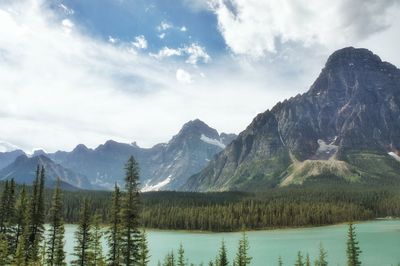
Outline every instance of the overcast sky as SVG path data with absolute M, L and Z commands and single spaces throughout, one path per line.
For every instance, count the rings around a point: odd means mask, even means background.
M 149 147 L 160 142 L 166 142 L 189 120 L 199 118 L 219 131 L 239 133 L 249 124 L 255 115 L 272 107 L 276 102 L 306 91 L 316 77 L 330 54 L 337 49 L 347 46 L 368 48 L 386 60 L 400 67 L 400 0 L 206 0 L 0 0 L 0 141 L 30 151 L 38 147 L 49 151 L 73 149 L 79 142 L 93 148 L 109 139 L 129 143 L 136 140 L 141 147 Z

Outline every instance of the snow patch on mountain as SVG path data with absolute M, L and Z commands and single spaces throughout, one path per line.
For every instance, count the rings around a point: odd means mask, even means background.
M 170 183 L 172 179 L 172 176 L 170 175 L 164 180 L 154 185 L 152 185 L 146 184 L 141 190 L 142 192 L 157 191 L 158 191 L 163 187 Z
M 217 146 L 223 149 L 226 147 L 225 144 L 223 144 L 220 140 L 214 139 L 208 137 L 203 134 L 202 134 L 200 138 L 203 142 L 213 145 Z
M 394 152 L 389 152 L 388 154 L 394 158 L 396 160 L 400 162 L 400 156 L 398 155 Z

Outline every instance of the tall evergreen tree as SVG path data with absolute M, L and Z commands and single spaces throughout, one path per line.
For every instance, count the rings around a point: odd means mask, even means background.
M 138 266 L 147 266 L 149 262 L 149 258 L 150 258 L 148 246 L 147 237 L 145 230 L 142 230 L 141 232 L 139 246 L 139 259 L 137 263 Z
M 8 210 L 7 212 L 8 207 L 7 205 L 8 201 L 9 187 L 9 182 L 10 181 L 6 180 L 4 186 L 1 196 L 0 205 L 0 214 L 1 212 L 0 219 L 0 233 L 4 235 L 6 233 L 6 229 L 7 215 Z
M 178 250 L 178 257 L 177 266 L 186 266 L 185 255 L 184 249 L 182 244 L 181 242 Z
M 361 265 L 361 260 L 360 262 L 359 256 L 361 252 L 357 238 L 354 225 L 350 221 L 348 231 L 347 237 L 348 235 L 347 244 L 347 265 L 350 266 L 357 266 Z
M 278 266 L 283 266 L 283 261 L 281 256 L 279 256 L 278 259 Z
M 90 265 L 91 255 L 92 257 L 91 250 L 91 244 L 93 240 L 92 232 L 91 227 L 92 227 L 91 223 L 91 219 L 89 209 L 89 203 L 87 199 L 85 199 L 81 207 L 80 215 L 80 219 L 77 231 L 75 233 L 76 245 L 74 248 L 74 254 L 73 254 L 76 258 L 72 263 L 72 265 L 79 266 L 83 266 Z
M 62 193 L 60 187 L 60 180 L 58 180 L 57 185 L 54 191 L 50 213 L 50 224 L 49 235 L 47 243 L 46 261 L 46 265 L 55 266 L 59 266 L 66 265 L 65 261 L 64 242 L 64 227 L 63 220 L 62 197 Z
M 18 244 L 20 241 L 20 239 L 23 235 L 28 222 L 28 204 L 26 190 L 25 184 L 24 184 L 19 195 L 18 199 L 16 203 L 15 220 L 14 240 L 12 241 L 14 242 L 13 253 L 15 253 L 17 249 Z
M 140 233 L 138 229 L 139 225 L 140 204 L 139 193 L 139 169 L 138 165 L 133 156 L 131 156 L 128 161 L 125 167 L 126 174 L 125 177 L 125 186 L 126 190 L 123 202 L 122 215 L 122 223 L 123 227 L 122 232 L 122 239 L 121 243 L 122 255 L 124 259 L 124 264 L 127 266 L 131 266 L 135 264 L 139 259 L 139 251 Z
M 322 244 L 323 243 L 320 243 L 319 252 L 319 256 L 317 260 L 315 262 L 315 266 L 328 266 L 327 257 L 327 253 L 324 248 Z
M 311 266 L 311 263 L 309 254 L 307 252 L 306 257 L 306 259 L 305 266 Z
M 171 252 L 167 254 L 164 260 L 163 266 L 174 266 L 176 265 L 174 252 L 172 250 Z
M 43 238 L 44 230 L 45 214 L 44 193 L 45 175 L 45 171 L 44 167 L 37 165 L 36 176 L 33 186 L 33 191 L 30 204 L 30 208 L 29 225 L 28 223 L 29 230 L 26 242 L 26 262 L 34 263 L 38 262 L 40 258 L 39 256 L 40 248 Z
M 9 253 L 9 247 L 8 242 L 5 235 L 2 233 L 0 233 L 0 265 L 10 265 L 11 259 L 11 257 Z
M 249 244 L 247 236 L 245 232 L 244 231 L 242 237 L 239 241 L 239 244 L 238 249 L 234 263 L 235 263 L 235 266 L 243 266 L 250 265 L 252 259 L 249 255 L 248 253 L 250 246 L 249 248 Z
M 228 266 L 229 264 L 228 258 L 227 256 L 227 252 L 226 248 L 225 243 L 223 240 L 220 247 L 218 256 L 216 260 L 216 266 Z
M 94 220 L 92 230 L 92 237 L 93 235 L 91 247 L 92 253 L 91 264 L 89 265 L 98 266 L 106 266 L 105 262 L 102 248 L 101 241 L 103 234 L 102 232 L 100 222 L 101 224 L 101 218 L 100 214 L 97 213 L 94 218 Z
M 6 180 L 3 192 L 1 197 L 0 208 L 0 214 L 1 212 L 0 221 L 0 233 L 4 234 L 5 238 L 10 242 L 12 237 L 13 229 L 15 218 L 15 183 L 14 179 Z
M 303 257 L 303 256 L 300 251 L 298 251 L 297 258 L 295 264 L 295 266 L 304 266 Z
M 121 225 L 121 193 L 119 188 L 116 183 L 113 195 L 111 213 L 111 225 L 108 231 L 108 239 L 107 237 L 109 249 L 108 260 L 108 264 L 111 266 L 117 266 L 121 265 Z

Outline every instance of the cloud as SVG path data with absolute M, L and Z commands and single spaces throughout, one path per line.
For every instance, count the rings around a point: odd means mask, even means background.
M 184 26 L 183 25 L 180 29 L 181 32 L 186 32 L 187 30 L 188 29 Z
M 211 59 L 210 55 L 207 53 L 205 47 L 199 45 L 195 43 L 192 43 L 192 44 L 188 46 L 184 46 L 180 48 L 174 49 L 175 48 L 163 47 L 157 54 L 151 53 L 150 52 L 150 56 L 162 60 L 160 59 L 168 58 L 174 56 L 187 56 L 186 63 L 194 65 L 198 65 L 198 62 L 208 63 Z
M 148 45 L 146 38 L 142 35 L 135 37 L 135 41 L 131 43 L 133 44 L 133 46 L 139 49 L 147 49 Z
M 257 58 L 262 57 L 269 53 L 275 53 L 281 45 L 290 42 L 295 42 L 304 46 L 319 45 L 330 48 L 334 48 L 357 42 L 385 29 L 398 17 L 399 13 L 393 14 L 392 9 L 398 9 L 399 0 L 385 0 L 381 1 L 371 0 L 340 0 L 336 1 L 320 0 L 303 0 L 295 1 L 285 0 L 281 1 L 267 0 L 211 0 L 211 6 L 218 19 L 218 27 L 228 46 L 234 54 L 245 55 Z
M 166 21 L 162 21 L 158 27 L 157 28 L 158 31 L 165 31 L 169 29 L 173 28 L 173 24 Z
M 184 70 L 185 69 L 178 68 L 176 72 L 176 78 L 178 82 L 185 84 L 189 84 L 193 82 L 191 74 Z

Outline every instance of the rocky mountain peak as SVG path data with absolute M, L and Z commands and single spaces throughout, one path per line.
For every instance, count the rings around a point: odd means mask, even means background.
M 203 134 L 204 135 L 211 138 L 219 138 L 219 134 L 218 134 L 217 130 L 214 129 L 210 127 L 205 123 L 199 119 L 195 119 L 188 122 L 184 124 L 182 128 L 179 132 L 177 136 L 200 135 L 199 136 Z
M 83 144 L 78 144 L 73 150 L 72 152 L 75 153 L 84 153 L 89 151 L 90 149 L 86 146 Z

